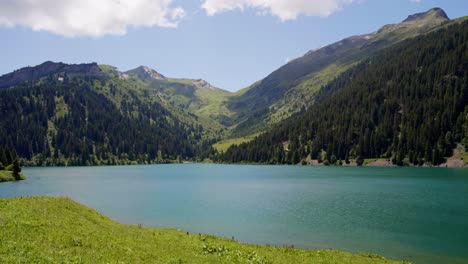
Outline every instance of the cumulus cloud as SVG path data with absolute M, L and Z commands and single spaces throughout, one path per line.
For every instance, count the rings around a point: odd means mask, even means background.
M 181 18 L 186 14 L 183 8 L 173 6 L 173 0 L 0 0 L 0 26 L 14 27 L 18 25 L 27 27 L 37 31 L 46 31 L 69 37 L 82 36 L 122 35 L 126 33 L 129 27 L 176 27 Z
M 314 16 L 321 16 L 326 17 L 339 10 L 345 6 L 359 0 L 204 0 L 202 7 L 209 16 L 228 11 L 231 11 L 237 9 L 243 10 L 246 8 L 254 8 L 258 10 L 258 14 L 264 15 L 269 13 L 280 18 L 282 21 L 296 19 L 299 15 Z

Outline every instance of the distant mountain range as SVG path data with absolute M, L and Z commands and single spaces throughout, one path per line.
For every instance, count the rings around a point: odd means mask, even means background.
M 373 33 L 350 37 L 325 47 L 307 52 L 304 56 L 291 61 L 263 79 L 236 93 L 232 93 L 213 86 L 204 80 L 170 78 L 146 66 L 123 72 L 110 65 L 86 64 L 69 64 L 49 62 L 33 67 L 26 67 L 0 77 L 0 110 L 6 115 L 0 122 L 0 132 L 6 136 L 0 139 L 0 145 L 15 146 L 20 157 L 32 164 L 105 164 L 160 162 L 164 160 L 217 158 L 216 151 L 210 146 L 215 142 L 223 139 L 240 137 L 281 127 L 298 114 L 312 111 L 337 93 L 336 84 L 331 90 L 330 85 L 343 79 L 343 87 L 347 85 L 342 77 L 366 61 L 406 40 L 421 36 L 455 24 L 463 23 L 465 19 L 449 20 L 443 9 L 435 8 L 426 12 L 412 15 L 400 23 L 385 26 Z M 111 143 L 112 128 L 121 130 Z M 116 122 L 125 122 L 125 126 L 111 126 Z M 136 140 L 137 144 L 132 144 L 132 140 Z

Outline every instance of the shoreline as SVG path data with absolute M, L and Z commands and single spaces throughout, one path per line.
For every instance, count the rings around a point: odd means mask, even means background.
M 461 159 L 452 159 L 445 162 L 436 166 L 429 164 L 425 164 L 420 166 L 412 165 L 407 165 L 399 166 L 394 164 L 390 161 L 386 160 L 385 161 L 377 159 L 368 159 L 371 160 L 376 160 L 360 166 L 357 165 L 356 162 L 352 161 L 348 164 L 344 163 L 341 165 L 333 164 L 327 165 L 320 163 L 316 160 L 312 160 L 305 164 L 297 163 L 299 164 L 274 164 L 266 163 L 244 162 L 237 163 L 221 162 L 203 161 L 199 162 L 193 161 L 185 161 L 181 163 L 177 162 L 169 163 L 148 163 L 126 164 L 120 164 L 110 165 L 106 164 L 98 165 L 45 165 L 39 166 L 23 165 L 22 168 L 42 168 L 55 167 L 59 168 L 72 167 L 107 167 L 130 166 L 139 166 L 162 165 L 179 165 L 202 164 L 232 165 L 251 165 L 284 166 L 301 166 L 346 167 L 397 167 L 406 168 L 404 167 L 413 168 L 455 168 L 464 169 L 468 168 L 468 164 Z
M 235 240 L 207 234 L 193 233 L 173 228 L 155 228 L 138 225 L 127 225 L 117 222 L 93 209 L 67 198 L 39 196 L 31 197 L 0 198 L 0 206 L 2 243 L 0 245 L 0 259 L 6 263 L 59 262 L 72 262 L 71 260 L 79 258 L 80 262 L 87 263 L 119 262 L 132 263 L 252 263 L 260 264 L 276 263 L 409 263 L 396 261 L 371 253 L 355 253 L 331 249 L 305 249 L 299 248 L 242 243 Z

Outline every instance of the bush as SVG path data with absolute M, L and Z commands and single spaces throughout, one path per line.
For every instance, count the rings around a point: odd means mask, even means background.
M 19 164 L 19 161 L 17 159 L 13 162 L 12 166 L 13 164 L 13 175 L 16 180 L 21 180 L 21 174 L 20 176 L 21 168 Z
M 362 166 L 364 162 L 364 159 L 360 156 L 359 155 L 356 159 L 357 166 Z
M 21 168 L 19 164 L 19 161 L 17 159 L 13 162 L 12 167 L 13 165 L 13 173 L 19 174 L 21 172 Z

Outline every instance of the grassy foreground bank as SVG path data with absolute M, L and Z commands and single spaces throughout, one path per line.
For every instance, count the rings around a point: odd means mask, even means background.
M 243 244 L 230 240 L 207 235 L 194 234 L 173 229 L 147 228 L 139 226 L 130 226 L 117 223 L 93 210 L 66 198 L 32 197 L 0 199 L 0 263 L 399 263 L 370 254 L 354 254 L 333 250 L 318 250 L 314 251 L 279 247 L 261 246 Z

